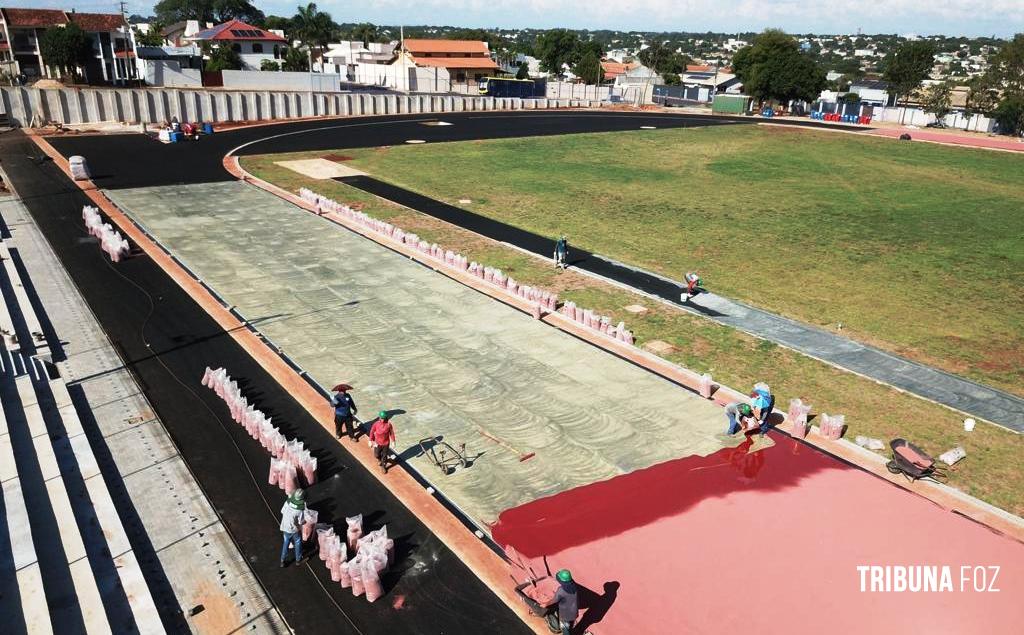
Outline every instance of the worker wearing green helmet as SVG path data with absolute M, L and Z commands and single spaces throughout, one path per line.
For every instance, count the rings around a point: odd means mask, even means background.
M 743 428 L 743 419 L 748 419 L 754 417 L 754 412 L 750 404 L 745 402 L 733 402 L 728 405 L 725 410 L 728 422 L 726 434 L 730 435 L 734 434 Z
M 396 437 L 392 423 L 390 422 L 391 414 L 386 411 L 382 410 L 378 413 L 378 417 L 371 423 L 369 435 L 368 434 L 370 444 L 374 451 L 374 455 L 385 474 L 388 470 L 388 462 L 391 457 L 390 447 L 396 443 Z
M 579 615 L 578 589 L 569 570 L 563 569 L 556 573 L 556 579 L 560 585 L 554 596 L 553 602 L 557 602 L 558 619 L 562 635 L 569 635 Z

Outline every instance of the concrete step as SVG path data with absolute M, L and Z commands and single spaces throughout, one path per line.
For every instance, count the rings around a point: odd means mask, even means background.
M 20 310 L 26 329 L 34 344 L 37 353 L 46 353 L 48 349 L 40 322 L 33 309 L 27 293 L 12 259 L 8 246 L 5 241 L 0 241 L 0 256 L 6 276 L 13 290 L 15 301 Z M 8 298 L 9 304 L 12 299 Z
M 86 487 L 93 511 L 107 545 L 107 550 L 115 563 L 120 585 L 126 597 L 137 628 L 142 633 L 163 633 L 163 627 L 154 602 L 117 511 L 88 439 L 84 432 L 79 415 L 73 404 L 63 379 L 58 377 L 48 383 L 67 435 L 67 444 Z
M 87 633 L 111 633 L 98 585 L 90 566 L 87 551 L 73 509 L 72 505 L 36 395 L 30 375 L 24 374 L 15 378 L 16 388 L 25 414 L 32 443 L 31 449 L 14 447 L 15 452 L 32 452 L 39 466 L 49 504 L 56 522 L 84 625 Z

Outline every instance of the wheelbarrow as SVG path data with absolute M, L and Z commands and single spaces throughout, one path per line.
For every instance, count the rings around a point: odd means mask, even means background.
M 557 604 L 552 601 L 555 592 L 559 586 L 556 580 L 549 575 L 535 580 L 531 579 L 515 586 L 515 592 L 524 602 L 535 616 L 544 619 L 550 632 L 560 634 L 561 630 L 557 612 Z
M 466 443 L 461 443 L 458 450 L 446 442 L 433 437 L 420 439 L 419 444 L 422 454 L 428 458 L 444 475 L 448 475 L 456 471 L 460 467 L 468 467 L 468 461 L 466 457 Z

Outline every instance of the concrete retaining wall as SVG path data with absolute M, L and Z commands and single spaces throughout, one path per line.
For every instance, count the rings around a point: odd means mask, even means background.
M 106 122 L 139 123 L 161 123 L 177 117 L 179 121 L 204 121 L 217 122 L 275 120 L 319 116 L 336 116 L 411 113 L 425 113 L 545 108 L 598 107 L 602 104 L 593 100 L 546 99 L 526 100 L 485 97 L 348 93 L 321 93 L 255 90 L 242 91 L 163 88 L 137 89 L 122 88 L 96 89 L 65 88 L 59 89 L 40 89 L 21 87 L 0 87 L 4 111 L 9 115 L 12 125 L 27 127 L 53 122 L 65 124 L 84 124 Z

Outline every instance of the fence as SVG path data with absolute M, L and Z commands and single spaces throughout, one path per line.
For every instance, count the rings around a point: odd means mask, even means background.
M 336 74 L 277 71 L 247 71 L 225 70 L 221 71 L 222 81 L 221 86 L 226 89 L 245 90 L 294 91 L 336 92 L 341 90 L 341 83 L 345 79 Z
M 937 120 L 933 114 L 924 112 L 919 108 L 884 107 L 874 108 L 873 120 L 894 123 L 901 123 L 905 125 L 913 125 L 922 127 Z M 993 132 L 996 128 L 996 121 L 981 115 L 975 115 L 969 118 L 958 112 L 949 114 L 943 119 L 943 123 L 950 128 L 982 132 Z
M 162 123 L 175 117 L 180 121 L 207 121 L 212 122 L 277 120 L 321 116 L 376 115 L 389 114 L 597 107 L 601 102 L 570 99 L 530 99 L 457 96 L 451 95 L 410 95 L 325 92 L 198 90 L 166 88 L 132 89 L 127 88 L 87 89 L 74 88 L 44 89 L 21 87 L 0 87 L 3 106 L 13 126 L 40 126 L 51 121 L 73 125 L 105 122 L 140 123 Z

